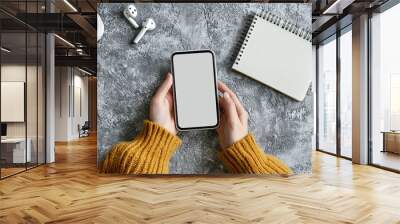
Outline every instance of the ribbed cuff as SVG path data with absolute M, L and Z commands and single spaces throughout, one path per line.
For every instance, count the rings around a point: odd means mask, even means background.
M 256 143 L 253 135 L 250 133 L 242 139 L 225 149 L 221 152 L 220 157 L 222 161 L 229 171 L 236 173 L 268 174 L 276 174 L 287 175 L 293 172 L 283 162 L 274 156 L 270 155 L 264 153 Z
M 180 145 L 181 141 L 178 137 L 152 121 L 144 120 L 144 127 L 141 133 L 131 142 L 121 142 L 113 146 L 112 150 L 110 152 L 106 157 L 103 163 L 102 172 L 109 173 L 113 173 L 117 172 L 125 174 L 167 174 L 168 172 L 169 161 L 173 154 Z
M 168 173 L 169 160 L 172 156 L 176 150 L 181 144 L 181 140 L 175 135 L 171 133 L 156 123 L 145 119 L 143 131 L 138 139 L 138 141 L 143 149 L 138 156 L 140 163 L 135 169 L 135 173 L 142 174 L 146 173 L 151 174 L 161 174 Z

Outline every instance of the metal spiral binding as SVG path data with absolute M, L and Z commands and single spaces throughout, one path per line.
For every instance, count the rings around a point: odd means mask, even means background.
M 250 36 L 251 36 L 256 23 L 258 19 L 262 19 L 266 20 L 275 25 L 304 39 L 311 42 L 312 38 L 312 34 L 310 32 L 298 27 L 294 24 L 287 20 L 281 18 L 269 12 L 262 12 L 254 15 L 253 19 L 252 19 L 248 29 L 247 32 L 243 32 L 240 37 L 242 45 L 234 49 L 237 51 L 236 57 L 234 60 L 234 64 L 238 65 L 249 40 Z
M 283 29 L 288 30 L 286 31 L 291 32 L 296 35 L 306 40 L 311 42 L 312 38 L 312 34 L 309 32 L 297 26 L 289 21 L 279 17 L 269 12 L 264 12 L 266 11 L 259 13 L 255 16 L 264 19 L 278 26 Z
M 248 26 L 247 32 L 244 32 L 240 34 L 240 39 L 242 40 L 238 43 L 240 44 L 240 43 L 242 44 L 237 47 L 237 52 L 236 57 L 234 61 L 234 64 L 239 64 L 241 57 L 247 45 L 247 43 L 252 33 L 256 23 L 258 19 L 258 18 L 255 13 L 250 23 L 245 25 Z

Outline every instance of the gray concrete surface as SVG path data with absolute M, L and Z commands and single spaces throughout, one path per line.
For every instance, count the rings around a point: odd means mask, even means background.
M 147 118 L 150 99 L 155 89 L 161 82 L 166 72 L 170 70 L 170 54 L 178 50 L 201 49 L 211 49 L 216 53 L 218 72 L 218 79 L 224 82 L 237 93 L 250 115 L 249 128 L 265 151 L 276 155 L 287 163 L 297 173 L 310 172 L 311 168 L 310 158 L 312 145 L 313 119 L 313 96 L 310 88 L 304 101 L 297 102 L 268 87 L 231 70 L 232 61 L 231 56 L 248 19 L 253 12 L 269 11 L 292 22 L 305 29 L 311 30 L 311 4 L 269 4 L 257 3 L 235 4 L 230 3 L 212 4 L 167 4 L 144 3 L 135 4 L 138 10 L 137 21 L 141 22 L 148 17 L 153 17 L 157 23 L 157 29 L 147 33 L 138 45 L 131 44 L 139 30 L 134 30 L 121 14 L 126 4 L 103 4 L 99 5 L 99 13 L 105 25 L 105 32 L 98 44 L 98 159 L 99 163 L 113 144 L 119 141 L 132 139 L 143 127 L 143 120 Z M 215 131 L 210 130 L 178 133 L 184 143 L 170 161 L 170 174 L 195 174 L 224 173 L 223 166 L 217 158 L 217 140 Z

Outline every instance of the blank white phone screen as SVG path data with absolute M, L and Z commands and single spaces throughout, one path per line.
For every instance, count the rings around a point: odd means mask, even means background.
M 177 124 L 180 129 L 189 128 L 212 127 L 218 125 L 218 119 L 215 76 L 214 78 L 214 60 L 211 52 L 200 52 L 202 53 L 179 54 L 175 54 L 173 57 L 173 66 L 175 90 Z

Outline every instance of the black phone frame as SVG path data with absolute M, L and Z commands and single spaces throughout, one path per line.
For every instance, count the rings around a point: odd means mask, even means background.
M 216 64 L 215 55 L 213 51 L 211 50 L 190 50 L 186 51 L 180 51 L 174 52 L 171 56 L 171 69 L 173 77 L 173 92 L 174 106 L 175 118 L 176 128 L 180 131 L 196 130 L 215 129 L 219 126 L 220 120 L 219 102 L 218 97 L 217 76 Z M 197 54 L 200 53 L 209 53 L 212 55 L 213 65 L 214 80 L 215 98 L 216 99 L 215 103 L 217 114 L 217 121 L 216 125 L 207 126 L 193 127 L 180 127 L 179 124 L 178 119 L 176 95 L 175 96 L 176 88 L 175 82 L 174 65 L 174 56 L 176 55 L 189 54 Z

